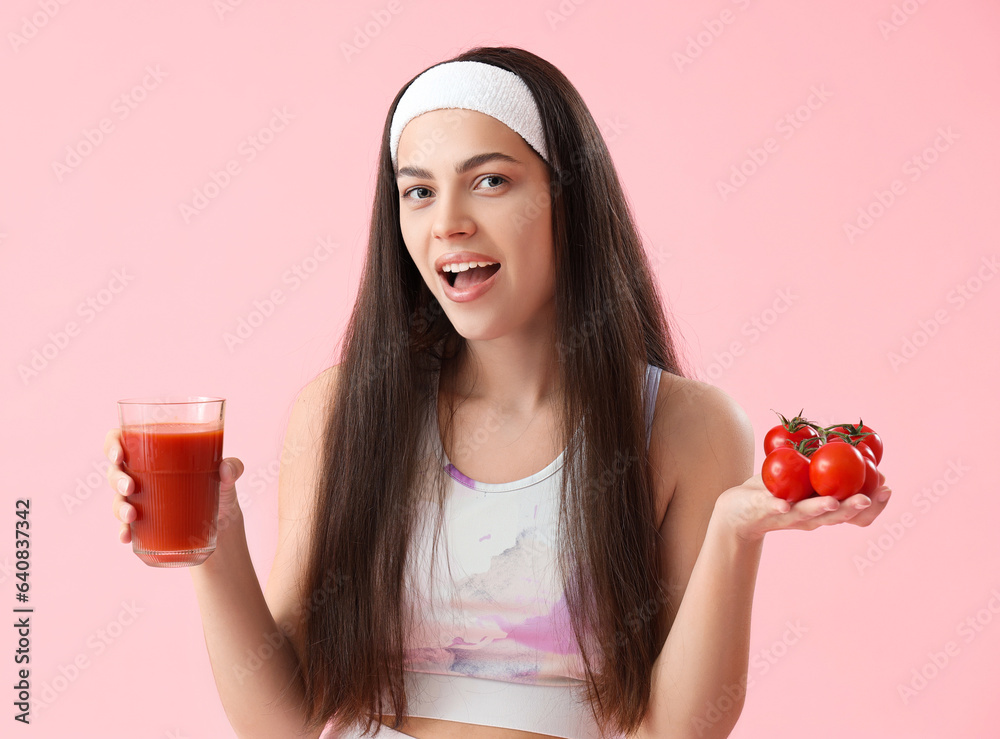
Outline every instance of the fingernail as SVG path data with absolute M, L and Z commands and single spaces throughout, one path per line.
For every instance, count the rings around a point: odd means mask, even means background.
M 126 504 L 127 505 L 122 505 L 120 510 L 121 516 L 122 521 L 126 523 L 128 522 L 129 513 L 132 507 Z
M 128 479 L 123 477 L 124 478 L 119 479 L 117 487 L 119 491 L 123 495 L 127 493 L 128 487 Z
M 234 471 L 232 463 L 224 462 L 223 465 L 228 476 L 234 476 Z
M 886 502 L 890 495 L 888 491 L 884 491 L 879 493 L 877 497 L 877 501 L 881 503 Z
M 109 459 L 112 464 L 117 463 L 118 457 L 118 449 L 113 449 L 109 455 Z
M 866 508 L 871 505 L 871 500 L 867 501 L 859 501 L 855 504 L 855 508 L 862 509 Z

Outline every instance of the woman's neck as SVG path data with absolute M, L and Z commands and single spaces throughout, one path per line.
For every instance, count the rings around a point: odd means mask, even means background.
M 466 345 L 454 358 L 444 363 L 441 379 L 441 393 L 447 397 L 482 403 L 508 411 L 531 414 L 543 409 L 558 407 L 562 400 L 563 386 L 558 364 L 553 360 L 544 364 L 529 357 L 527 362 L 514 359 L 503 362 L 493 362 L 474 356 Z

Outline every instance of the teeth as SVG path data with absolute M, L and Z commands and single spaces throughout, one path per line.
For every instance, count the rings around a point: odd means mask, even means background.
M 499 264 L 494 262 L 461 262 L 463 263 L 447 264 L 442 268 L 444 272 L 459 272 L 466 271 L 473 267 L 483 267 L 494 264 Z

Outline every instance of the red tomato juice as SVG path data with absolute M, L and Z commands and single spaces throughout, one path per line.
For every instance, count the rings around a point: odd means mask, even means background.
M 197 564 L 207 559 L 215 547 L 220 480 L 219 467 L 222 459 L 223 429 L 219 423 L 155 423 L 138 426 L 125 426 L 122 430 L 124 457 L 123 470 L 135 480 L 135 492 L 127 498 L 136 511 L 136 519 L 130 524 L 134 553 L 151 566 L 180 566 Z

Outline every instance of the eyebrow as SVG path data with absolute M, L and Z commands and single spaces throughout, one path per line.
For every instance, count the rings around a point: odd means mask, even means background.
M 490 152 L 474 155 L 455 167 L 455 175 L 460 175 L 491 161 L 501 161 L 522 166 L 522 162 L 511 156 L 500 152 Z M 426 179 L 434 179 L 432 172 L 419 166 L 411 165 L 400 168 L 396 175 L 397 179 L 406 176 L 411 176 Z

